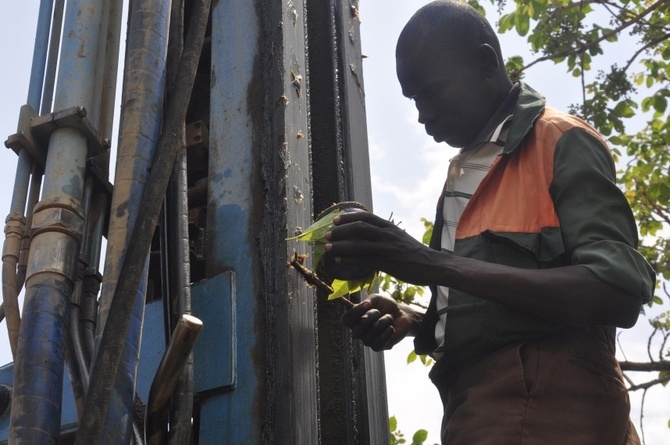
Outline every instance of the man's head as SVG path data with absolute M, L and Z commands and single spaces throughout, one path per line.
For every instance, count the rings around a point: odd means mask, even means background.
M 419 9 L 406 25 L 399 38 L 396 49 L 396 63 L 397 73 L 404 95 L 415 100 L 419 114 L 419 122 L 425 125 L 427 133 L 439 142 L 444 141 L 455 147 L 462 147 L 472 142 L 505 98 L 512 85 L 505 70 L 499 43 L 496 34 L 484 17 L 471 7 L 453 0 L 438 0 Z

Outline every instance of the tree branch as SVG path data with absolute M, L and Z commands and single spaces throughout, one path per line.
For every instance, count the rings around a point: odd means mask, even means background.
M 622 22 L 622 25 L 601 36 L 601 37 L 590 42 L 583 43 L 580 48 L 573 50 L 568 50 L 554 54 L 543 56 L 531 62 L 518 70 L 519 73 L 524 71 L 536 64 L 541 62 L 558 58 L 562 58 L 583 53 L 587 50 L 599 43 L 606 40 L 610 37 L 619 33 L 630 26 L 640 22 L 646 16 L 664 4 L 668 0 L 659 0 L 653 4 L 629 21 Z M 601 3 L 596 1 L 595 1 L 592 3 Z
M 651 41 L 644 45 L 634 53 L 632 57 L 628 60 L 625 66 L 622 70 L 623 72 L 627 71 L 635 60 L 641 53 L 654 46 L 670 38 L 670 33 L 668 33 L 663 35 L 658 38 Z
M 623 361 L 619 362 L 622 371 L 639 371 L 643 372 L 670 371 L 670 360 L 661 360 L 663 361 L 643 362 L 637 362 Z
M 656 379 L 637 385 L 632 385 L 628 387 L 628 391 L 630 392 L 642 389 L 642 390 L 646 390 L 655 385 L 667 383 L 670 379 L 670 375 L 666 375 L 666 376 Z

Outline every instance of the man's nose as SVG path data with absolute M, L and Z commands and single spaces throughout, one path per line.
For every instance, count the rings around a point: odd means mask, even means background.
M 435 114 L 431 107 L 423 101 L 420 102 L 416 101 L 416 107 L 418 111 L 418 120 L 420 124 L 425 124 L 435 119 Z

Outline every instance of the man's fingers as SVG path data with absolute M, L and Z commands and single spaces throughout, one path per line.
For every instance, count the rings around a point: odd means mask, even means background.
M 374 214 L 369 212 L 353 212 L 351 213 L 343 213 L 335 217 L 334 222 L 336 226 L 339 226 L 352 223 L 358 221 L 367 223 L 373 225 L 377 227 L 387 227 L 394 224 L 382 218 L 381 218 Z
M 380 351 L 386 349 L 389 342 L 395 332 L 393 325 L 393 317 L 387 314 L 379 319 L 373 326 L 365 338 L 362 341 L 376 351 Z
M 393 326 L 388 326 L 377 338 L 373 343 L 369 345 L 373 350 L 378 352 L 384 350 L 389 349 L 388 345 L 392 338 L 395 333 L 395 330 Z
M 365 300 L 345 312 L 342 316 L 342 322 L 346 327 L 352 328 L 358 323 L 360 319 L 368 310 L 372 309 L 372 305 L 370 301 Z
M 369 335 L 375 324 L 381 317 L 381 313 L 375 309 L 367 311 L 364 315 L 360 317 L 359 322 L 351 328 L 353 337 L 363 339 Z
M 378 226 L 362 221 L 355 221 L 353 222 L 333 227 L 330 231 L 326 233 L 326 238 L 330 241 L 337 241 L 355 238 L 356 239 L 366 239 L 375 240 L 379 239 L 382 235 Z

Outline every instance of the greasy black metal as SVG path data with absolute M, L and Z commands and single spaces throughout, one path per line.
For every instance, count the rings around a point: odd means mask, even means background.
M 346 200 L 357 200 L 371 208 L 371 196 L 362 77 L 357 0 L 330 0 L 308 3 L 310 94 L 314 210 L 318 213 L 334 203 Z M 360 342 L 353 342 L 349 330 L 343 327 L 340 320 L 344 307 L 326 301 L 326 296 L 320 294 L 318 307 L 320 411 L 322 444 L 366 444 L 389 443 L 383 365 L 380 357 L 370 356 Z M 371 416 L 369 412 L 381 414 Z
M 306 0 L 289 2 L 263 1 L 264 32 L 266 36 L 263 66 L 266 121 L 253 132 L 262 134 L 261 171 L 264 185 L 266 189 L 261 234 L 261 260 L 264 281 L 262 285 L 266 309 L 266 400 L 264 430 L 265 443 L 319 443 L 318 382 L 316 355 L 316 299 L 313 291 L 298 274 L 286 267 L 286 263 L 295 245 L 281 242 L 299 226 L 306 227 L 311 221 L 311 192 L 308 137 L 309 123 L 306 40 Z
M 143 214 L 139 215 L 129 241 L 120 276 L 125 277 L 117 285 L 99 349 L 105 352 L 96 355 L 84 412 L 80 422 L 80 427 L 75 444 L 86 445 L 98 442 L 118 368 L 136 292 L 145 261 L 150 249 L 151 239 L 156 226 L 162 201 L 181 140 L 173 132 L 164 131 L 159 140 L 157 151 L 142 200 Z M 195 1 L 178 76 L 176 92 L 173 101 L 170 103 L 165 121 L 165 128 L 173 128 L 184 122 L 198 64 L 208 20 L 211 0 Z
M 362 202 L 372 210 L 372 197 L 365 106 L 360 35 L 360 19 L 358 15 L 358 0 L 340 0 L 335 3 L 336 9 L 336 18 L 339 46 L 338 71 L 341 75 L 338 80 L 341 97 L 342 115 L 343 145 L 348 192 L 348 198 Z M 353 342 L 354 353 L 352 382 L 365 382 L 365 385 L 358 386 L 355 390 L 361 418 L 361 428 L 367 428 L 364 434 L 372 444 L 389 443 L 388 414 L 386 398 L 386 385 L 384 359 L 383 354 L 366 347 L 360 342 Z

